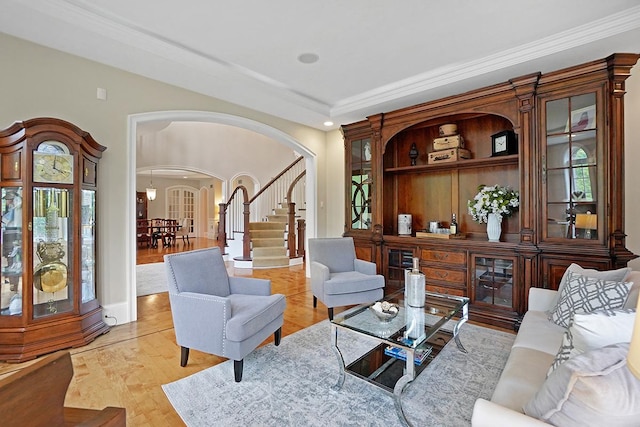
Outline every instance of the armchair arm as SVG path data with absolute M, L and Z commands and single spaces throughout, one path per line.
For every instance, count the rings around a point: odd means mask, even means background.
M 324 282 L 330 279 L 330 271 L 327 266 L 316 261 L 312 261 L 310 266 L 310 270 L 311 284 L 313 294 L 321 297 L 323 294 Z
M 270 280 L 245 277 L 239 277 L 231 276 L 229 278 L 230 290 L 232 294 L 239 294 L 258 295 L 267 296 L 271 295 L 271 282 Z
M 231 304 L 228 298 L 212 295 L 183 292 L 178 294 L 170 294 L 170 300 L 174 326 L 176 333 L 176 337 L 180 337 L 178 344 L 188 347 L 195 347 L 192 343 L 201 341 L 203 336 L 211 335 L 214 330 L 216 333 L 218 328 L 221 338 L 224 329 L 224 325 L 231 316 Z
M 356 258 L 354 261 L 354 270 L 364 274 L 370 275 L 374 275 L 377 274 L 376 265 L 375 263 L 363 260 Z

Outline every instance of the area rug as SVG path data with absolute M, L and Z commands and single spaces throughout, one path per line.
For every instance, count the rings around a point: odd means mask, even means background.
M 141 296 L 159 293 L 168 291 L 165 268 L 164 262 L 160 263 L 156 263 L 136 265 L 136 288 L 137 296 Z
M 228 361 L 162 387 L 169 400 L 187 426 L 338 426 L 400 426 L 392 396 L 378 387 L 348 374 L 340 391 L 331 390 L 338 377 L 338 361 L 331 348 L 329 324 L 327 320 L 283 338 L 279 348 L 271 344 L 257 349 L 245 358 L 243 379 L 239 384 L 233 381 L 233 363 Z M 405 390 L 402 398 L 404 411 L 409 421 L 415 426 L 469 426 L 475 400 L 480 397 L 489 399 L 505 364 L 515 335 L 469 324 L 464 324 L 459 336 L 469 354 L 461 353 L 451 341 L 427 368 Z M 374 342 L 347 331 L 340 330 L 338 344 L 347 364 L 373 347 Z

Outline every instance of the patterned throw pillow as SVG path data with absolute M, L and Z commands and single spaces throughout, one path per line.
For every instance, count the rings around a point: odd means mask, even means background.
M 629 282 L 623 282 L 611 281 L 588 277 L 569 272 L 566 285 L 560 290 L 558 300 L 554 308 L 549 315 L 549 320 L 563 327 L 568 327 L 569 320 L 574 313 L 587 313 L 597 310 L 621 308 L 625 304 L 631 287 L 633 283 Z
M 561 364 L 570 358 L 588 351 L 609 345 L 624 342 L 630 342 L 633 330 L 636 313 L 636 309 L 618 309 L 614 310 L 604 310 L 581 314 L 577 313 L 572 316 L 569 322 L 569 326 L 565 332 L 562 343 L 548 372 L 547 376 Z

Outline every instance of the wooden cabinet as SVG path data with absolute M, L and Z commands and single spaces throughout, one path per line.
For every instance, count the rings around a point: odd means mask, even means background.
M 484 297 L 471 302 L 472 319 L 503 325 L 516 322 L 527 306 L 526 296 L 530 287 L 556 288 L 564 270 L 571 262 L 602 269 L 621 267 L 636 256 L 625 247 L 623 190 L 624 146 L 624 82 L 639 57 L 635 54 L 614 54 L 607 58 L 546 74 L 534 73 L 512 79 L 504 83 L 395 111 L 373 115 L 363 121 L 342 127 L 345 140 L 347 195 L 345 234 L 353 237 L 357 247 L 376 248 L 372 258 L 397 288 L 398 255 L 404 250 L 417 254 L 431 290 L 462 294 L 474 298 L 479 291 L 475 274 L 485 268 L 479 260 L 511 264 L 511 295 L 506 304 L 486 303 Z M 503 220 L 500 242 L 487 242 L 486 224 L 475 223 L 466 205 L 477 194 L 479 185 L 506 185 L 519 192 L 520 204 L 518 211 Z M 434 139 L 441 137 L 441 125 L 453 124 L 471 156 L 459 159 L 454 156 L 434 163 Z M 415 237 L 415 231 L 427 230 L 432 220 L 448 226 L 452 214 L 456 215 L 462 239 L 448 240 Z M 494 135 L 514 136 L 516 144 L 498 156 L 493 145 Z M 411 214 L 414 235 L 398 237 L 398 217 L 402 214 Z
M 69 123 L 58 119 L 42 118 L 18 122 L 0 133 L 0 154 L 3 168 L 0 190 L 2 194 L 2 267 L 0 281 L 0 360 L 14 362 L 26 360 L 63 348 L 76 347 L 87 343 L 109 330 L 102 317 L 102 310 L 96 297 L 97 285 L 96 281 L 97 165 L 105 148 L 97 143 L 89 134 Z
M 143 219 L 147 219 L 148 214 L 147 211 L 147 199 L 146 192 L 136 192 L 136 219 L 138 220 Z

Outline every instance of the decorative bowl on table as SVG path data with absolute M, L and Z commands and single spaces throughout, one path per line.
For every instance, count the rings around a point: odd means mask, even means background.
M 396 317 L 399 312 L 399 309 L 397 305 L 384 301 L 382 302 L 377 302 L 371 305 L 370 309 L 380 320 L 385 321 L 389 321 Z

